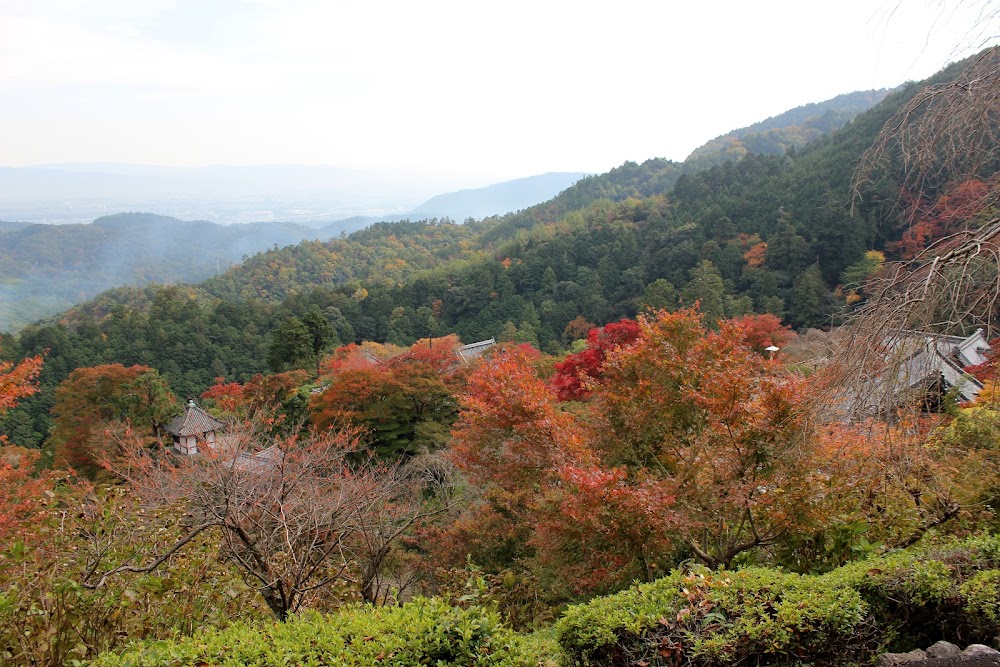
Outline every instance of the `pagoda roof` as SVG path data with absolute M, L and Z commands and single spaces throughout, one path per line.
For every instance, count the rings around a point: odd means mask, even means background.
M 225 424 L 212 416 L 196 405 L 193 400 L 188 402 L 184 413 L 170 421 L 165 430 L 172 435 L 180 437 L 195 435 L 199 436 L 208 432 L 220 430 L 225 428 Z

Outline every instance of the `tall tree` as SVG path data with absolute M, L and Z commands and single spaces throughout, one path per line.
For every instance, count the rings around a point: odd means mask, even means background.
M 302 322 L 311 334 L 312 342 L 311 349 L 316 362 L 316 370 L 318 375 L 321 357 L 324 350 L 337 341 L 337 334 L 321 310 L 315 304 L 302 318 Z
M 114 444 L 106 430 L 111 422 L 127 422 L 141 429 L 148 437 L 157 437 L 160 425 L 169 417 L 179 412 L 176 399 L 154 369 L 138 365 L 127 367 L 118 364 L 75 369 L 55 390 L 54 425 L 50 441 L 58 463 L 70 466 L 87 475 L 94 475 L 101 469 L 100 460 Z
M 690 271 L 690 281 L 682 291 L 682 295 L 686 305 L 691 306 L 697 304 L 700 310 L 711 321 L 716 321 L 726 317 L 726 304 L 727 298 L 725 284 L 720 273 L 710 261 L 704 260 Z
M 718 331 L 708 330 L 698 312 L 685 310 L 640 320 L 640 336 L 636 344 L 614 351 L 604 366 L 605 380 L 598 389 L 596 405 L 607 425 L 600 447 L 606 465 L 625 465 L 640 477 L 652 474 L 667 483 L 662 495 L 675 498 L 672 507 L 676 531 L 696 555 L 712 567 L 729 566 L 741 552 L 774 543 L 810 518 L 821 490 L 800 404 L 800 381 L 748 347 L 745 330 L 735 322 L 723 322 Z
M 791 314 L 792 320 L 799 328 L 818 327 L 825 323 L 829 324 L 831 296 L 822 278 L 818 264 L 813 264 L 800 274 L 794 284 L 792 292 L 792 309 Z
M 315 348 L 317 339 L 312 330 L 300 319 L 294 316 L 288 318 L 273 331 L 268 351 L 268 364 L 275 372 L 313 366 L 315 359 Z

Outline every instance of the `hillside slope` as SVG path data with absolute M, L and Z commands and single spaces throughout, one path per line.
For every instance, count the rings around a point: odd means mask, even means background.
M 179 395 L 198 395 L 218 376 L 242 381 L 267 369 L 267 350 L 278 327 L 318 308 L 335 332 L 335 344 L 366 340 L 408 344 L 418 338 L 456 333 L 466 342 L 490 338 L 529 342 L 552 354 L 564 351 L 587 327 L 633 316 L 645 306 L 673 308 L 698 302 L 710 318 L 772 312 L 796 327 L 824 326 L 836 321 L 846 304 L 833 291 L 848 270 L 862 271 L 865 250 L 885 248 L 902 231 L 891 201 L 896 186 L 889 183 L 849 210 L 851 177 L 858 158 L 894 111 L 920 88 L 915 84 L 900 90 L 835 133 L 789 155 L 755 155 L 693 174 L 677 174 L 677 163 L 660 160 L 626 164 L 604 175 L 585 178 L 550 201 L 521 213 L 464 225 L 438 221 L 383 223 L 330 243 L 309 243 L 265 253 L 198 287 L 157 287 L 113 290 L 62 315 L 59 321 L 29 326 L 16 338 L 0 339 L 5 358 L 18 358 L 48 350 L 41 391 L 5 416 L 0 428 L 17 442 L 38 444 L 46 435 L 54 387 L 75 367 L 101 363 L 146 364 L 159 369 Z M 936 77 L 941 81 L 958 73 L 957 65 Z
M 509 214 L 472 223 L 470 230 L 454 233 L 467 243 L 460 248 L 437 254 L 435 262 L 425 261 L 415 264 L 409 259 L 410 251 L 396 256 L 392 247 L 400 238 L 412 236 L 405 226 L 394 225 L 373 233 L 375 238 L 387 238 L 387 246 L 379 248 L 372 244 L 373 236 L 364 232 L 323 244 L 310 243 L 266 253 L 265 257 L 253 258 L 205 286 L 211 293 L 222 298 L 256 296 L 281 299 L 291 293 L 300 293 L 316 286 L 358 279 L 380 278 L 397 282 L 416 270 L 432 268 L 447 259 L 467 258 L 473 246 L 486 251 L 528 229 L 558 221 L 571 212 L 584 209 L 601 200 L 621 201 L 667 194 L 684 174 L 697 174 L 715 163 L 724 164 L 730 156 L 725 146 L 710 147 L 711 142 L 702 148 L 699 159 L 683 163 L 657 158 L 640 163 L 628 162 L 603 174 L 582 177 L 547 201 Z M 782 124 L 804 122 L 819 113 L 843 119 L 856 116 L 858 110 L 872 105 L 885 91 L 871 91 L 844 95 L 822 103 L 800 107 L 750 127 L 734 131 L 731 136 L 751 134 L 762 128 L 792 131 L 795 126 Z M 813 139 L 833 130 L 838 123 L 834 123 L 807 136 Z M 483 191 L 464 191 L 455 195 L 475 196 L 480 203 Z M 430 202 L 413 212 L 434 208 Z M 411 238 L 406 243 L 412 246 L 421 242 Z M 361 242 L 363 248 L 352 246 L 353 241 Z M 377 256 L 379 263 L 370 263 Z M 744 151 L 735 157 L 743 158 Z
M 750 153 L 782 154 L 793 148 L 800 148 L 824 135 L 841 128 L 859 114 L 867 110 L 885 98 L 892 90 L 880 89 L 842 94 L 823 102 L 806 104 L 746 127 L 737 129 L 711 140 L 691 153 L 685 160 L 687 166 L 705 168 L 723 163 L 728 160 L 738 160 Z
M 147 213 L 124 213 L 99 218 L 89 225 L 10 225 L 0 236 L 0 331 L 14 331 L 31 321 L 60 312 L 70 306 L 118 285 L 141 285 L 151 282 L 198 282 L 225 269 L 244 258 L 273 246 L 283 246 L 321 236 L 316 230 L 290 223 L 250 223 L 230 226 L 204 222 L 189 222 Z

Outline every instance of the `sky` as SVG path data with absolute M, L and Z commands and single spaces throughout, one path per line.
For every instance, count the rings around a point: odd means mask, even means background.
M 417 171 L 469 187 L 551 171 L 603 172 L 625 161 L 664 157 L 680 160 L 708 139 L 798 106 L 855 90 L 889 87 L 930 75 L 949 62 L 984 46 L 990 35 L 974 25 L 989 0 L 886 0 L 793 1 L 549 0 L 93 0 L 0 0 L 0 166 L 93 162 L 119 162 L 174 166 L 292 164 Z

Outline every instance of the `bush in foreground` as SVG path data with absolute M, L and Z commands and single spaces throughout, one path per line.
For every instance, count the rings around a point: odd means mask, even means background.
M 670 665 L 787 664 L 840 665 L 870 663 L 876 653 L 889 648 L 910 649 L 944 638 L 959 643 L 988 642 L 1000 629 L 1000 536 L 988 536 L 906 551 L 854 563 L 822 576 L 797 575 L 761 568 L 714 572 L 700 567 L 684 572 L 676 571 L 657 581 L 568 609 L 555 628 L 567 664 L 577 666 L 622 665 Z
M 182 640 L 139 644 L 121 654 L 106 654 L 93 663 L 93 667 L 182 667 L 207 666 L 230 667 L 295 665 L 306 666 L 333 665 L 341 666 L 380 665 L 401 667 L 415 665 L 479 667 L 535 667 L 554 664 L 548 658 L 556 649 L 522 637 L 503 626 L 496 614 L 477 607 L 462 609 L 437 599 L 419 599 L 400 607 L 350 608 L 334 615 L 307 614 L 284 622 L 255 627 L 240 623 L 221 631 L 207 630 Z
M 420 665 L 478 667 L 553 667 L 557 662 L 576 667 L 634 665 L 645 667 L 688 665 L 870 665 L 878 652 L 926 646 L 941 638 L 960 644 L 987 643 L 1000 631 L 1000 536 L 979 536 L 960 541 L 948 541 L 853 563 L 821 576 L 793 574 L 772 569 L 751 567 L 736 571 L 713 571 L 700 566 L 568 609 L 552 631 L 522 637 L 503 625 L 496 613 L 479 607 L 457 608 L 440 599 L 420 599 L 397 608 L 349 608 L 333 616 L 307 615 L 285 623 L 255 627 L 240 623 L 224 630 L 207 630 L 187 639 L 138 644 L 124 653 L 103 655 L 93 667 L 266 667 L 281 665 Z

